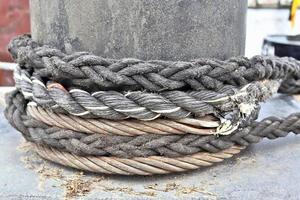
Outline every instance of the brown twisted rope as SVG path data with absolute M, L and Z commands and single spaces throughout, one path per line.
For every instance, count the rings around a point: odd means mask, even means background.
M 140 157 L 135 157 L 130 159 L 111 157 L 101 157 L 87 156 L 83 157 L 72 154 L 66 152 L 62 152 L 52 148 L 48 148 L 44 146 L 35 145 L 37 153 L 44 158 L 51 161 L 67 166 L 75 168 L 92 172 L 110 174 L 133 175 L 137 174 L 138 175 L 166 174 L 170 173 L 187 171 L 188 170 L 194 170 L 203 167 L 211 166 L 224 160 L 230 158 L 234 155 L 239 153 L 245 147 L 239 146 L 233 146 L 230 148 L 217 153 L 198 153 L 191 155 L 175 158 L 169 158 L 160 156 Z
M 198 119 L 188 118 L 176 120 L 162 119 L 157 119 L 150 121 L 140 121 L 132 119 L 116 121 L 107 120 L 103 119 L 83 119 L 79 117 L 68 115 L 56 113 L 43 109 L 42 107 L 32 106 L 32 104 L 28 104 L 27 109 L 27 114 L 39 121 L 41 121 L 48 125 L 52 126 L 56 126 L 62 128 L 91 134 L 95 133 L 113 135 L 120 135 L 129 136 L 149 134 L 157 134 L 161 135 L 176 134 L 197 134 L 202 135 L 217 134 L 216 128 L 220 126 L 220 123 L 218 119 L 212 116 L 203 117 Z M 221 131 L 218 133 L 223 134 Z

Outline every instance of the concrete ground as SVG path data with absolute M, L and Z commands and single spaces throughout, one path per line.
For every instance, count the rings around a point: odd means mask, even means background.
M 0 199 L 28 199 L 32 200 L 47 199 L 165 199 L 220 199 L 224 200 L 255 199 L 300 199 L 300 173 L 298 168 L 300 164 L 300 137 L 292 134 L 285 138 L 272 141 L 264 140 L 260 143 L 251 146 L 238 156 L 235 157 L 215 166 L 185 173 L 169 175 L 148 177 L 140 176 L 127 177 L 123 176 L 105 176 L 88 173 L 80 174 L 76 171 L 42 160 L 31 151 L 27 144 L 23 142 L 19 133 L 10 127 L 3 116 L 3 109 L 0 109 Z M 270 19 L 265 22 L 258 20 L 271 15 L 277 19 L 279 24 L 285 24 L 287 10 L 251 10 L 248 14 L 248 35 L 246 55 L 260 54 L 260 50 L 262 34 L 271 32 L 271 25 L 274 31 L 279 31 L 277 26 L 272 24 Z M 260 119 L 271 115 L 280 116 L 285 116 L 291 113 L 300 111 L 300 104 L 294 98 L 282 95 L 278 95 L 263 105 L 260 115 Z M 255 39 L 249 41 L 251 37 Z

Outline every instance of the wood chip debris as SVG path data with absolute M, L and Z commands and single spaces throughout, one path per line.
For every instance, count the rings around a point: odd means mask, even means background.
M 118 192 L 125 193 L 130 195 L 134 195 L 141 196 L 139 195 L 145 196 L 152 197 L 156 196 L 156 193 L 153 191 L 136 191 L 131 187 L 112 187 L 101 185 L 100 187 L 104 188 L 103 189 L 103 191 L 108 192 Z
M 21 160 L 26 168 L 35 171 L 39 176 L 39 183 L 38 187 L 40 190 L 44 190 L 46 180 L 52 180 L 55 182 L 51 187 L 59 187 L 63 188 L 64 192 L 64 198 L 68 200 L 73 199 L 87 195 L 92 191 L 96 189 L 100 189 L 105 192 L 118 192 L 130 195 L 153 197 L 157 196 L 159 191 L 164 193 L 175 192 L 175 196 L 185 195 L 195 193 L 201 194 L 209 198 L 206 199 L 216 199 L 216 195 L 208 191 L 203 188 L 195 186 L 184 186 L 180 184 L 174 182 L 168 183 L 163 186 L 157 183 L 148 185 L 144 185 L 141 191 L 138 191 L 129 186 L 121 187 L 108 186 L 111 185 L 102 181 L 106 180 L 103 176 L 99 176 L 95 175 L 91 176 L 87 176 L 82 172 L 74 172 L 71 170 L 67 170 L 65 171 L 63 167 L 56 166 L 43 159 L 35 152 L 30 144 L 24 140 L 16 149 L 22 152 Z
M 203 195 L 213 197 L 217 197 L 216 196 L 214 193 L 210 192 L 203 188 L 195 186 L 183 186 L 180 184 L 173 182 L 171 183 L 167 183 L 164 188 L 160 188 L 158 184 L 154 184 L 148 185 L 144 187 L 146 189 L 163 192 L 168 192 L 175 191 L 176 196 L 185 195 L 185 194 L 200 193 Z M 212 198 L 214 199 L 216 198 Z
M 68 199 L 79 196 L 83 196 L 87 194 L 91 191 L 93 186 L 92 186 L 95 180 L 86 180 L 83 178 L 84 176 L 83 172 L 79 172 L 74 175 L 67 177 L 61 185 L 62 186 L 65 188 L 65 197 Z
M 23 156 L 21 156 L 21 160 L 26 168 L 35 171 L 39 176 L 39 182 L 38 187 L 40 190 L 44 190 L 46 180 L 54 180 L 59 185 L 51 185 L 54 187 L 62 187 L 64 191 L 64 199 L 71 199 L 88 194 L 92 189 L 94 184 L 98 183 L 105 178 L 96 176 L 92 178 L 86 178 L 83 172 L 76 172 L 69 174 L 64 171 L 63 168 L 57 167 L 50 164 L 39 156 L 32 150 L 32 146 L 27 142 L 23 141 L 18 147 L 17 149 L 23 153 Z

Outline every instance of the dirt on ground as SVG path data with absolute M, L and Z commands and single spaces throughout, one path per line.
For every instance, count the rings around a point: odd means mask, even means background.
M 121 186 L 112 186 L 115 184 L 109 184 L 111 181 L 108 176 L 101 176 L 94 174 L 88 175 L 81 171 L 74 171 L 47 161 L 40 157 L 34 150 L 32 145 L 28 142 L 22 141 L 18 147 L 18 150 L 22 152 L 21 160 L 24 164 L 25 168 L 35 171 L 38 175 L 39 179 L 39 183 L 37 186 L 40 190 L 44 190 L 46 185 L 51 181 L 53 187 L 58 187 L 63 189 L 64 193 L 64 199 L 76 199 L 87 195 L 94 191 L 113 192 L 114 194 L 121 193 L 131 195 L 142 196 L 150 198 L 155 197 L 160 193 L 167 193 L 171 192 L 178 196 L 186 195 L 194 193 L 198 193 L 208 198 L 205 199 L 216 199 L 216 195 L 203 188 L 195 186 L 185 186 L 175 182 L 163 184 L 153 183 L 155 184 L 147 184 L 143 185 L 142 190 L 137 191 L 133 187 L 127 186 L 119 187 Z

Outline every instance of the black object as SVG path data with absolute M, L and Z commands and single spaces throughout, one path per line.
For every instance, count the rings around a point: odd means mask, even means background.
M 262 55 L 274 55 L 280 57 L 286 57 L 284 56 L 292 57 L 298 60 L 300 60 L 300 35 L 288 36 L 290 35 L 270 35 L 265 38 L 263 43 L 262 50 Z

